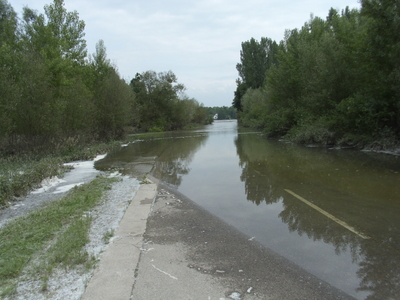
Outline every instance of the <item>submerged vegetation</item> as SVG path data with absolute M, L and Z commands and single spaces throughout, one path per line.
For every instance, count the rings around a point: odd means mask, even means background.
M 360 9 L 344 9 L 341 13 L 332 8 L 325 19 L 313 16 L 299 29 L 287 30 L 283 40 L 278 43 L 268 38 L 261 38 L 260 42 L 253 38 L 242 43 L 241 60 L 237 67 L 239 77 L 233 103 L 238 112 L 238 118 L 242 124 L 264 130 L 270 136 L 283 137 L 299 143 L 314 143 L 329 145 L 392 147 L 400 142 L 400 34 L 400 9 L 397 1 L 369 0 L 362 0 Z

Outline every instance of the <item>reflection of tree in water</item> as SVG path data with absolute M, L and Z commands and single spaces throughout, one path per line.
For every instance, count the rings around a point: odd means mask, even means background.
M 336 254 L 338 255 L 342 252 L 349 250 L 352 256 L 353 263 L 359 261 L 359 257 L 360 238 L 356 235 L 343 227 L 337 224 L 325 216 L 316 211 L 302 202 L 289 196 L 281 199 L 284 208 L 279 215 L 283 222 L 287 224 L 290 231 L 292 232 L 296 231 L 300 235 L 306 234 L 311 239 L 314 241 L 321 240 L 327 243 L 334 245 Z
M 357 273 L 358 277 L 362 279 L 358 291 L 366 291 L 371 293 L 365 300 L 399 299 L 400 299 L 400 250 L 392 248 L 385 243 L 379 243 L 378 241 L 374 241 L 375 244 L 373 248 L 370 241 L 364 241 L 365 245 L 361 247 L 361 254 L 364 258 L 362 262 L 359 263 L 360 268 Z
M 247 200 L 250 200 L 258 205 L 264 201 L 268 204 L 278 202 L 279 196 L 274 194 L 274 181 L 273 174 L 269 174 L 269 176 L 262 174 L 261 172 L 265 173 L 266 168 L 265 167 L 266 161 L 265 153 L 261 153 L 258 151 L 260 147 L 260 141 L 265 146 L 260 139 L 248 138 L 250 135 L 240 135 L 236 138 L 235 142 L 238 154 L 240 159 L 239 164 L 242 169 L 242 173 L 240 178 L 245 184 L 245 191 L 247 196 Z
M 177 138 L 164 140 L 163 151 L 156 160 L 154 168 L 152 172 L 152 175 L 164 182 L 178 187 L 181 183 L 182 179 L 182 175 L 188 174 L 190 170 L 189 166 L 194 156 L 194 155 L 205 142 L 208 136 L 200 135 L 195 137 Z
M 96 168 L 100 170 L 118 170 L 123 174 L 143 175 L 152 169 L 153 176 L 169 184 L 179 186 L 182 179 L 182 175 L 189 173 L 189 165 L 198 149 L 204 144 L 208 136 L 204 135 L 178 136 L 173 135 L 169 136 L 168 133 L 161 133 L 157 135 L 150 136 L 132 143 L 128 146 L 109 153 L 106 158 L 96 163 Z M 145 173 L 137 166 L 146 165 Z
M 388 243 L 383 243 L 375 238 L 364 240 L 360 238 L 353 233 L 335 223 L 306 205 L 288 196 L 283 201 L 284 209 L 279 215 L 283 221 L 288 225 L 290 231 L 297 231 L 300 235 L 305 234 L 311 239 L 316 240 L 321 240 L 334 246 L 337 254 L 343 251 L 350 251 L 354 263 L 358 263 L 359 268 L 357 275 L 361 280 L 358 290 L 372 293 L 366 299 L 370 300 L 399 299 L 400 291 L 400 254 L 399 249 L 395 249 Z
M 383 243 L 374 238 L 369 240 L 363 240 L 351 232 L 335 223 L 306 205 L 288 196 L 284 198 L 283 203 L 284 209 L 279 215 L 283 222 L 287 224 L 290 231 L 297 231 L 299 235 L 306 234 L 311 239 L 315 241 L 320 240 L 333 245 L 337 254 L 339 254 L 343 251 L 350 251 L 352 257 L 353 263 L 358 263 L 359 268 L 357 275 L 361 280 L 358 291 L 370 292 L 370 295 L 365 299 L 370 300 L 400 299 L 400 254 L 399 250 L 392 247 L 387 243 Z
M 389 224 L 381 230 L 379 240 L 375 238 L 364 240 L 317 212 L 300 201 L 291 197 L 283 192 L 282 178 L 295 184 L 313 174 L 309 180 L 315 182 L 322 186 L 327 186 L 326 181 L 336 189 L 346 191 L 348 182 L 335 181 L 335 178 L 324 178 L 324 167 L 331 168 L 336 164 L 331 155 L 315 156 L 313 150 L 289 146 L 271 146 L 272 144 L 253 134 L 239 134 L 235 142 L 242 169 L 241 179 L 245 184 L 247 199 L 259 205 L 264 201 L 267 205 L 281 200 L 284 208 L 279 215 L 283 222 L 287 224 L 290 232 L 296 231 L 300 236 L 305 234 L 314 241 L 320 240 L 333 245 L 337 254 L 346 251 L 350 251 L 354 263 L 358 263 L 359 268 L 357 275 L 361 280 L 358 291 L 370 292 L 368 300 L 400 299 L 400 250 L 396 242 L 391 240 L 395 236 L 394 232 L 398 232 L 398 228 L 391 228 Z M 328 203 L 326 210 L 339 204 L 351 208 L 351 203 L 346 203 L 347 199 L 343 199 L 344 203 Z M 361 185 L 365 192 L 369 192 L 365 183 Z M 347 164 L 348 160 L 344 160 L 343 165 Z

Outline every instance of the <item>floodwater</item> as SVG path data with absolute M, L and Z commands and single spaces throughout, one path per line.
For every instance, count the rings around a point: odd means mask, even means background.
M 400 299 L 400 157 L 349 150 L 310 148 L 265 138 L 261 133 L 238 128 L 236 121 L 219 121 L 198 130 L 153 134 L 110 153 L 106 158 L 96 163 L 95 167 L 99 169 L 114 169 L 126 174 L 140 177 L 148 173 L 162 181 L 262 244 L 290 260 L 314 275 L 358 299 Z

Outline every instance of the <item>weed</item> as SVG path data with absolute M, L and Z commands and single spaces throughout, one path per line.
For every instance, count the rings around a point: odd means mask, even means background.
M 146 175 L 144 175 L 141 180 L 140 183 L 141 184 L 151 184 L 151 182 L 147 179 Z
M 110 240 L 114 235 L 114 231 L 113 229 L 111 230 L 106 232 L 103 237 L 103 240 L 105 244 L 108 244 Z

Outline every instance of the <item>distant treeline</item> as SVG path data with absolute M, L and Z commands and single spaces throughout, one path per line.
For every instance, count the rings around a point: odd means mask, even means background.
M 262 129 L 270 136 L 284 136 L 296 142 L 363 146 L 374 142 L 387 147 L 399 142 L 400 132 L 400 6 L 398 1 L 374 0 L 361 0 L 361 10 L 347 8 L 340 12 L 332 8 L 325 19 L 313 16 L 299 29 L 287 30 L 282 41 L 278 43 L 268 38 L 261 38 L 260 42 L 253 38 L 242 43 L 241 60 L 237 67 L 239 77 L 233 103 L 238 112 L 238 118 L 243 125 Z
M 78 12 L 67 12 L 63 0 L 55 0 L 44 8 L 43 14 L 24 6 L 22 18 L 18 17 L 11 5 L 5 0 L 0 0 L 0 150 L 43 146 L 48 147 L 70 142 L 78 143 L 93 140 L 120 138 L 127 130 L 154 131 L 179 129 L 192 123 L 205 123 L 208 117 L 207 110 L 194 99 L 188 98 L 184 92 L 185 88 L 171 71 L 159 73 L 148 71 L 138 75 L 129 83 L 121 78 L 116 68 L 107 57 L 105 44 L 100 40 L 93 55 L 88 55 L 84 36 L 85 22 L 79 19 Z
M 236 109 L 232 106 L 230 107 L 224 106 L 220 107 L 206 107 L 207 110 L 209 115 L 213 116 L 216 114 L 218 114 L 218 120 L 236 119 Z

